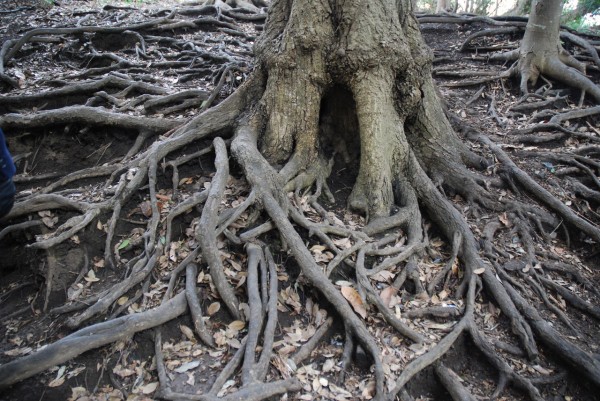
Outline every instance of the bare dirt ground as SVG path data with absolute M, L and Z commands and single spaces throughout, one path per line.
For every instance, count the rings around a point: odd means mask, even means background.
M 135 30 L 116 32 L 64 32 L 24 45 L 9 66 L 5 64 L 0 114 L 27 113 L 78 105 L 103 106 L 113 114 L 148 117 L 147 126 L 91 124 L 72 115 L 52 115 L 42 123 L 2 121 L 19 172 L 16 181 L 20 199 L 47 188 L 70 173 L 87 169 L 74 185 L 65 185 L 61 193 L 77 201 L 101 200 L 106 189 L 102 178 L 134 148 L 148 146 L 154 139 L 235 92 L 253 69 L 252 43 L 265 19 L 243 21 L 225 13 L 225 19 L 205 9 L 206 14 L 187 14 L 188 20 L 205 18 L 202 24 L 159 24 L 145 31 L 143 40 Z M 450 112 L 501 145 L 515 163 L 578 215 L 597 226 L 600 222 L 600 128 L 599 114 L 559 121 L 560 127 L 547 125 L 537 133 L 532 131 L 561 113 L 579 109 L 579 93 L 552 83 L 539 82 L 535 96 L 520 100 L 518 82 L 497 79 L 464 86 L 466 80 L 480 79 L 473 70 L 501 74 L 508 66 L 486 62 L 487 53 L 517 47 L 521 32 L 475 39 L 464 53 L 460 49 L 468 35 L 491 27 L 483 22 L 453 23 L 422 23 L 422 31 L 436 58 L 434 76 Z M 30 228 L 0 233 L 0 363 L 7 363 L 72 333 L 65 303 L 78 310 L 88 298 L 124 280 L 144 246 L 143 228 L 152 214 L 148 194 L 140 192 L 124 204 L 111 246 L 117 259 L 114 268 L 107 259 L 106 238 L 111 213 L 104 210 L 90 226 L 47 250 L 30 245 L 78 214 L 75 210 L 43 209 L 17 217 L 9 223 L 31 223 Z M 494 248 L 515 271 L 523 271 L 518 281 L 539 288 L 525 273 L 540 266 L 522 265 L 520 256 L 532 252 L 545 256 L 545 276 L 583 298 L 594 310 L 585 314 L 566 301 L 563 293 L 554 288 L 537 304 L 540 312 L 565 336 L 590 353 L 599 356 L 600 246 L 562 223 L 545 237 L 523 238 L 517 221 L 504 214 L 480 213 L 457 194 L 447 193 L 475 231 L 482 233 L 496 220 L 498 224 Z M 360 348 L 355 353 L 356 364 L 340 379 L 345 327 L 336 323 L 331 307 L 316 293 L 305 291 L 297 266 L 285 251 L 273 251 L 278 268 L 280 315 L 272 371 L 283 372 L 282 361 L 302 347 L 333 314 L 335 320 L 309 362 L 297 371 L 304 388 L 288 399 L 369 399 L 372 389 L 368 358 Z M 88 352 L 1 391 L 0 400 L 154 399 L 158 381 L 154 331 L 148 330 L 121 341 Z M 189 315 L 172 321 L 162 327 L 162 355 L 174 392 L 205 393 L 240 346 L 240 336 L 246 329 L 227 314 L 207 273 L 197 276 L 206 321 L 217 347 L 209 350 L 193 334 L 194 323 Z M 3 42 L 19 38 L 34 27 L 130 26 L 167 16 L 177 1 L 136 2 L 63 0 L 56 4 L 8 0 L 0 4 L 0 35 Z M 537 363 L 530 363 L 515 345 L 509 321 L 483 292 L 476 305 L 481 326 L 513 370 L 535 382 L 546 400 L 596 400 L 598 390 L 543 348 Z M 91 321 L 141 312 L 159 304 L 166 291 L 184 285 L 179 281 L 170 282 L 173 270 L 199 247 L 192 236 L 198 221 L 195 211 L 173 221 L 171 228 L 160 233 L 170 245 L 158 262 L 159 268 L 112 304 L 103 316 L 94 316 Z M 197 154 L 211 145 L 209 139 L 195 142 L 183 152 L 195 157 L 174 167 L 165 159 L 156 178 L 158 209 L 165 220 L 176 199 L 190 199 L 202 189 L 210 187 L 214 172 L 214 153 Z M 424 307 L 461 308 L 465 305 L 443 289 L 432 296 L 415 296 L 418 281 L 427 283 L 443 269 L 452 252 L 433 230 L 427 255 L 419 265 L 421 277 L 396 294 L 390 294 L 389 305 L 405 314 Z M 443 361 L 461 376 L 471 392 L 484 400 L 493 393 L 499 379 L 495 369 L 467 338 L 458 341 Z M 339 158 L 328 181 L 336 204 L 323 203 L 336 213 L 328 216 L 352 227 L 365 225 L 364 218 L 345 209 L 345 202 L 357 171 Z M 238 289 L 247 280 L 245 249 L 223 240 L 218 244 L 230 283 Z M 406 386 L 413 399 L 445 400 L 450 398 L 429 368 Z M 434 340 L 451 331 L 455 322 L 446 316 L 414 319 L 410 326 Z M 247 200 L 247 186 L 239 171 L 232 170 L 227 183 L 222 208 L 237 208 Z M 390 353 L 387 365 L 393 375 L 426 350 L 404 346 L 404 355 Z M 374 314 L 368 322 L 386 347 L 400 349 L 401 339 L 384 329 L 383 320 Z M 335 256 L 307 234 L 305 238 L 316 260 L 326 266 Z M 256 216 L 246 210 L 236 220 L 233 234 L 249 229 Z M 527 399 L 521 391 L 510 385 L 498 400 Z M 451 264 L 445 283 L 458 281 L 461 273 L 457 264 Z M 566 48 L 586 62 L 591 60 L 585 51 L 567 42 Z M 519 191 L 498 191 L 499 198 L 528 199 Z M 39 95 L 78 83 L 79 90 L 63 94 Z M 377 277 L 379 289 L 385 289 L 393 279 L 384 273 Z M 319 215 L 304 199 L 296 199 L 308 215 Z M 151 102 L 186 90 L 186 95 L 174 101 Z M 592 63 L 587 76 L 600 83 L 600 71 Z M 218 392 L 222 395 L 239 384 L 232 378 Z M 350 278 L 342 268 L 337 281 L 343 287 Z M 106 78 L 104 86 L 85 88 L 84 84 Z M 279 250 L 282 240 L 275 235 L 266 238 Z M 342 237 L 335 244 L 343 250 L 351 245 Z M 595 192 L 586 192 L 579 182 L 587 182 Z M 155 133 L 149 126 L 166 123 Z M 600 37 L 586 37 L 592 44 Z

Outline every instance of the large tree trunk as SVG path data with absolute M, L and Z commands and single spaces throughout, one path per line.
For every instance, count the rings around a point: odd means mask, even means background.
M 268 80 L 261 104 L 267 121 L 261 144 L 262 153 L 273 163 L 289 162 L 281 172 L 287 180 L 315 162 L 324 164 L 323 141 L 330 140 L 360 144 L 360 163 L 358 177 L 349 201 L 349 206 L 367 213 L 369 217 L 388 216 L 394 204 L 403 205 L 406 199 L 413 197 L 410 182 L 416 179 L 409 173 L 416 156 L 425 170 L 437 175 L 448 168 L 440 165 L 439 158 L 428 157 L 443 151 L 449 164 L 458 163 L 464 150 L 454 136 L 438 102 L 431 78 L 431 54 L 421 37 L 417 21 L 412 15 L 411 1 L 363 3 L 357 1 L 331 2 L 320 0 L 276 1 L 272 7 L 266 31 L 256 44 L 257 55 Z M 321 112 L 324 97 L 330 93 L 335 94 L 340 87 L 353 98 L 354 108 L 353 112 L 324 117 Z M 342 120 L 356 118 L 357 129 L 333 133 L 337 138 L 320 138 L 323 117 L 332 119 L 338 127 L 345 125 Z M 340 110 L 334 103 L 342 101 L 331 95 L 332 110 Z
M 62 225 L 70 230 L 36 244 L 41 247 L 54 240 L 66 241 L 104 210 L 113 210 L 106 242 L 106 260 L 112 258 L 113 237 L 122 206 L 148 182 L 149 199 L 157 199 L 157 169 L 166 156 L 210 135 L 232 135 L 230 149 L 251 188 L 244 203 L 219 214 L 230 170 L 226 142 L 218 136 L 213 142 L 216 172 L 209 188 L 172 208 L 167 217 L 167 236 L 160 236 L 161 215 L 154 201 L 146 233 L 144 253 L 137 258 L 131 275 L 102 295 L 89 298 L 91 306 L 71 320 L 80 322 L 105 312 L 123 294 L 148 276 L 170 244 L 170 221 L 199 202 L 205 203 L 195 234 L 199 247 L 173 270 L 171 282 L 176 283 L 178 271 L 186 270 L 186 294 L 198 336 L 210 345 L 213 341 L 204 331 L 196 289 L 196 267 L 190 264 L 200 253 L 216 291 L 235 319 L 248 319 L 247 340 L 223 369 L 208 396 L 188 396 L 172 392 L 162 358 L 160 333 L 156 334 L 156 364 L 164 398 L 216 400 L 216 395 L 243 359 L 240 390 L 223 399 L 263 399 L 302 388 L 295 379 L 273 381 L 269 372 L 276 331 L 279 290 L 277 266 L 265 242 L 279 248 L 264 232 L 275 229 L 301 272 L 304 283 L 315 288 L 343 323 L 346 342 L 341 359 L 342 369 L 347 369 L 357 343 L 369 354 L 375 383 L 374 400 L 394 400 L 414 375 L 441 359 L 463 332 L 501 374 L 495 398 L 509 380 L 536 401 L 543 398 L 529 379 L 515 371 L 489 343 L 477 317 L 476 296 L 483 288 L 486 301 L 495 302 L 523 352 L 532 363 L 538 363 L 537 338 L 596 385 L 600 385 L 600 362 L 593 354 L 570 343 L 528 303 L 540 289 L 535 282 L 531 292 L 517 280 L 543 275 L 531 226 L 547 238 L 564 222 L 600 243 L 600 229 L 577 215 L 522 171 L 495 143 L 471 129 L 469 137 L 496 157 L 497 166 L 482 174 L 467 167 L 486 167 L 483 159 L 471 152 L 453 130 L 437 96 L 431 76 L 432 54 L 424 43 L 409 0 L 275 0 L 270 10 L 264 32 L 256 43 L 257 67 L 250 79 L 230 97 L 181 126 L 118 168 L 121 178 L 113 199 L 92 205 L 51 194 L 28 198 L 16 206 L 13 217 L 25 209 L 38 210 L 67 206 L 85 214 L 86 220 L 80 223 L 73 217 Z M 426 298 L 437 294 L 444 279 L 443 291 L 453 299 L 452 316 L 460 316 L 447 334 L 432 342 L 408 324 L 383 299 L 370 277 L 385 270 L 395 279 L 389 288 Z M 521 67 L 528 78 L 558 59 L 560 48 L 554 31 L 560 6 L 557 0 L 536 4 L 521 54 Z M 337 156 L 356 164 L 357 176 L 347 204 L 368 216 L 369 224 L 358 229 L 329 223 L 327 211 L 317 201 Z M 352 308 L 367 303 L 403 340 L 426 344 L 425 353 L 413 355 L 398 374 L 386 371 L 385 355 L 392 349 L 378 338 L 364 312 Z M 217 239 L 223 233 L 230 242 L 247 246 L 246 296 L 234 289 L 225 274 Z M 421 253 L 430 247 L 426 226 L 433 223 L 436 235 L 446 238 L 452 255 L 431 280 L 418 272 Z M 500 170 L 514 188 L 519 186 L 561 217 L 560 221 L 543 209 L 488 190 L 493 185 L 503 187 L 503 181 L 489 178 Z M 526 250 L 522 256 L 495 249 L 491 241 L 509 217 L 512 221 L 511 240 L 519 236 Z M 311 222 L 286 194 L 315 184 L 312 206 L 323 216 L 319 223 Z M 507 214 L 478 225 L 464 216 L 443 191 L 462 195 L 476 217 L 479 208 Z M 34 359 L 37 371 L 57 361 L 41 351 L 1 367 L 5 372 L 28 370 Z M 343 260 L 358 291 L 352 304 L 331 273 Z M 306 231 L 337 255 L 327 266 L 319 265 L 307 246 Z M 459 399 L 466 390 L 450 370 L 440 365 L 435 369 L 445 387 Z M 226 229 L 251 205 L 257 208 L 252 227 L 238 235 Z M 314 348 L 302 348 L 290 360 L 276 359 L 285 378 Z M 350 251 L 340 249 L 330 236 L 343 236 L 354 242 Z M 594 307 L 579 299 L 579 305 L 597 314 Z M 5 387 L 26 374 L 0 382 Z M 422 309 L 412 316 L 428 316 Z M 174 190 L 179 180 L 174 172 Z M 386 246 L 400 237 L 395 246 Z

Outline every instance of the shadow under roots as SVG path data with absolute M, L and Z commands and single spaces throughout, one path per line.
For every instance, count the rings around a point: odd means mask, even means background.
M 328 160 L 334 157 L 334 163 L 331 174 L 328 180 L 328 184 L 336 200 L 334 208 L 345 208 L 350 194 L 358 176 L 360 156 L 360 136 L 356 111 L 356 106 L 352 93 L 341 85 L 335 85 L 325 95 L 321 103 L 319 129 L 320 149 Z
M 468 335 L 462 334 L 454 344 L 451 350 L 440 360 L 446 367 L 451 369 L 462 377 L 466 378 L 475 377 L 482 382 L 488 381 L 489 383 L 493 382 L 496 374 L 484 355 L 478 350 L 474 346 Z M 412 397 L 419 398 L 424 397 L 428 399 L 441 400 L 452 399 L 450 395 L 441 383 L 433 367 L 429 367 L 416 375 L 406 386 L 407 391 Z M 511 399 L 518 399 L 519 394 L 510 389 Z

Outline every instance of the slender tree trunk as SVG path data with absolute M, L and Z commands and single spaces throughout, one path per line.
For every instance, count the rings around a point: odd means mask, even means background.
M 520 53 L 520 67 L 523 77 L 535 83 L 539 75 L 539 70 L 545 67 L 548 61 L 558 56 L 560 49 L 559 37 L 560 17 L 562 6 L 562 0 L 532 0 L 532 10 L 521 46 Z
M 520 49 L 518 69 L 521 75 L 521 91 L 527 94 L 527 86 L 529 82 L 535 85 L 541 73 L 567 83 L 589 93 L 596 99 L 600 101 L 600 88 L 585 77 L 585 66 L 574 58 L 562 48 L 559 37 L 560 29 L 560 20 L 562 9 L 562 0 L 532 0 L 531 13 Z
M 512 9 L 505 13 L 505 15 L 512 15 L 521 16 L 527 14 L 527 7 L 531 1 L 527 0 L 517 0 L 516 4 L 515 5 Z
M 447 0 L 438 0 L 437 2 L 436 9 L 436 13 L 440 13 L 448 11 L 449 5 L 449 1 Z
M 564 13 L 562 17 L 563 21 L 570 21 L 575 20 L 584 16 L 587 14 L 595 12 L 599 6 L 598 2 L 593 1 L 579 0 L 576 7 L 572 10 Z

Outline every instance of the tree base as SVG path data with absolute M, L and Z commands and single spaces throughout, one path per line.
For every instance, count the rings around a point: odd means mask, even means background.
M 10 222 L 34 212 L 57 208 L 70 208 L 76 215 L 59 226 L 51 235 L 39 238 L 32 246 L 45 250 L 70 240 L 98 222 L 106 231 L 105 262 L 127 272 L 124 279 L 98 293 L 51 312 L 55 314 L 76 312 L 67 322 L 76 332 L 49 346 L 0 366 L 0 388 L 4 388 L 89 350 L 128 337 L 141 330 L 155 328 L 155 358 L 160 397 L 168 399 L 265 399 L 292 391 L 327 391 L 323 397 L 332 399 L 345 392 L 343 378 L 360 359 L 367 359 L 372 368 L 361 372 L 362 387 L 353 388 L 350 397 L 390 400 L 405 396 L 406 385 L 423 370 L 431 367 L 449 393 L 458 400 L 476 398 L 445 362 L 446 355 L 461 336 L 467 336 L 500 376 L 491 398 L 498 397 L 509 384 L 534 400 L 543 400 L 534 378 L 522 369 L 521 363 L 548 374 L 546 350 L 595 385 L 600 385 L 600 364 L 588 342 L 572 340 L 559 332 L 577 329 L 577 323 L 564 313 L 566 302 L 598 320 L 597 291 L 575 265 L 556 264 L 532 238 L 538 235 L 550 241 L 558 225 L 574 227 L 591 241 L 600 242 L 600 228 L 577 215 L 519 168 L 499 146 L 464 123 L 465 139 L 454 134 L 439 104 L 427 72 L 400 79 L 387 68 L 367 68 L 362 83 L 349 82 L 355 109 L 340 104 L 311 106 L 301 122 L 298 110 L 283 106 L 280 87 L 264 80 L 275 78 L 278 85 L 284 85 L 295 99 L 327 98 L 327 91 L 298 84 L 303 75 L 266 63 L 232 96 L 178 127 L 161 127 L 169 132 L 143 151 L 137 151 L 146 138 L 142 132 L 133 152 L 111 167 L 74 173 L 19 202 L 9 217 Z M 185 335 L 220 357 L 230 348 L 230 356 L 205 394 L 183 394 L 175 390 L 160 326 L 190 310 L 194 329 L 181 329 Z M 357 129 L 361 139 L 345 149 L 348 154 L 360 154 L 359 174 L 348 203 L 369 215 L 367 226 L 356 218 L 340 218 L 320 204 L 319 193 L 327 194 L 326 181 L 332 170 L 331 157 L 345 151 L 324 149 L 332 137 L 318 138 L 327 124 Z M 208 184 L 185 197 L 178 169 L 189 160 L 214 151 L 216 171 Z M 94 173 L 108 176 L 102 201 L 75 200 L 56 191 L 58 187 Z M 149 196 L 139 207 L 148 220 L 137 241 L 115 240 L 128 204 L 142 190 Z M 343 329 L 344 343 L 316 374 L 304 365 L 334 322 Z M 157 290 L 163 299 L 156 308 L 78 328 L 108 315 L 113 307 L 122 314 L 134 289 L 141 289 L 138 300 Z M 186 226 L 187 237 L 175 236 L 174 221 L 202 205 L 198 218 Z M 159 166 L 164 160 L 174 184 L 168 196 L 160 193 Z M 278 318 L 283 307 L 305 318 L 306 325 L 288 325 Z M 547 207 L 543 209 L 508 195 L 506 189 L 523 192 Z M 49 114 L 42 112 L 32 119 L 8 115 L 1 121 L 23 126 Z M 190 156 L 180 153 L 210 137 L 212 144 Z M 510 337 L 511 345 L 494 338 L 493 330 L 500 325 Z M 582 286 L 575 291 L 561 285 L 570 274 Z M 243 177 L 230 184 L 230 167 L 235 163 Z M 489 177 L 484 170 L 491 155 L 497 162 Z M 479 144 L 480 156 L 467 149 L 466 140 Z M 210 321 L 222 305 L 224 323 Z M 313 130 L 299 141 L 298 126 Z M 236 258 L 226 256 L 232 248 L 246 253 Z M 214 301 L 207 309 L 200 306 L 206 295 Z M 412 62 L 429 66 L 421 53 Z M 281 131 L 262 117 L 285 124 Z M 279 341 L 293 341 L 290 350 L 283 350 Z M 299 277 L 290 277 L 293 264 L 299 271 Z M 123 264 L 121 252 L 134 256 Z M 279 158 L 287 163 L 280 168 L 273 165 Z M 302 301 L 294 287 L 303 286 Z M 149 120 L 137 119 L 136 130 Z M 177 284 L 185 270 L 185 284 Z M 265 144 L 279 145 L 266 152 Z M 106 225 L 99 220 L 111 213 Z M 323 117 L 331 107 L 330 121 Z M 197 294 L 198 287 L 210 295 Z

